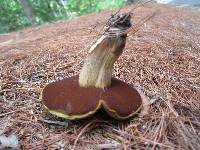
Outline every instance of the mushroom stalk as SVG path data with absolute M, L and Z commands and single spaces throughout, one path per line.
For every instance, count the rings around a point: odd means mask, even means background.
M 87 56 L 82 69 L 79 76 L 79 86 L 82 87 L 90 87 L 90 86 L 103 89 L 111 85 L 112 72 L 114 63 L 119 57 L 122 53 L 125 46 L 127 34 L 127 29 L 131 28 L 131 16 L 132 15 L 124 13 L 126 14 L 118 15 L 113 15 L 109 20 L 106 27 L 107 27 L 105 32 L 90 49 L 88 56 Z
M 114 63 L 122 53 L 125 46 L 126 40 L 126 34 L 122 34 L 124 35 L 119 35 L 115 37 L 111 37 L 108 35 L 103 35 L 91 48 L 87 57 L 85 61 L 82 69 L 79 76 L 79 85 L 82 87 L 87 87 L 92 86 L 98 88 L 103 88 L 107 87 L 111 85 L 112 72 Z

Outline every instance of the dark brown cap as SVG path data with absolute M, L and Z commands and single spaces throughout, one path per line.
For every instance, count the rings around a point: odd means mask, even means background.
M 111 86 L 103 90 L 103 89 L 91 87 L 84 88 L 79 86 L 78 81 L 78 76 L 73 76 L 73 77 L 62 79 L 64 80 L 57 81 L 49 84 L 43 89 L 42 96 L 43 103 L 50 113 L 71 120 L 84 118 L 89 116 L 95 113 L 98 109 L 102 108 L 112 117 L 119 119 L 125 119 L 130 117 L 139 112 L 142 105 L 142 100 L 139 93 L 134 88 L 127 84 L 117 79 L 113 78 Z

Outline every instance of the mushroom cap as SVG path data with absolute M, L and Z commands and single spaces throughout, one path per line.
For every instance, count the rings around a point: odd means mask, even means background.
M 81 119 L 89 116 L 95 113 L 98 109 L 102 108 L 112 117 L 116 119 L 126 119 L 138 113 L 142 106 L 142 100 L 140 95 L 136 89 L 125 83 L 117 79 L 112 78 L 112 83 L 110 87 L 103 89 L 92 87 L 80 87 L 78 81 L 78 76 L 73 76 L 73 77 L 62 79 L 64 80 L 57 81 L 49 84 L 43 89 L 42 96 L 43 103 L 50 113 L 70 120 Z

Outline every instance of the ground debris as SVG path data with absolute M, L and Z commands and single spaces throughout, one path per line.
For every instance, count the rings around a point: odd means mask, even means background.
M 114 76 L 132 85 L 139 85 L 150 101 L 151 105 L 145 115 L 122 122 L 110 120 L 104 120 L 86 128 L 85 123 L 90 119 L 70 124 L 62 125 L 56 121 L 64 122 L 65 121 L 46 112 L 41 102 L 40 95 L 43 88 L 46 84 L 51 82 L 78 74 L 80 70 L 87 52 L 97 36 L 99 32 L 91 32 L 89 28 L 95 22 L 100 22 L 96 30 L 101 30 L 106 19 L 110 17 L 111 11 L 107 11 L 96 14 L 91 14 L 72 20 L 43 25 L 35 31 L 33 28 L 28 28 L 18 32 L 11 33 L 0 38 L 0 58 L 0 116 L 1 134 L 10 135 L 13 133 L 18 137 L 20 148 L 25 149 L 84 149 L 96 149 L 99 144 L 109 144 L 115 141 L 124 149 L 200 149 L 200 41 L 200 17 L 198 12 L 190 8 L 178 8 L 174 6 L 154 4 L 149 4 L 134 11 L 133 24 L 137 23 L 156 10 L 160 10 L 154 17 L 144 24 L 137 33 L 128 35 L 126 47 L 121 57 L 116 63 L 114 67 Z M 129 10 L 134 6 L 129 6 L 121 10 Z M 56 124 L 47 123 L 51 120 L 55 120 Z M 41 119 L 48 120 L 47 122 L 41 121 Z M 5 43 L 2 41 L 11 41 Z

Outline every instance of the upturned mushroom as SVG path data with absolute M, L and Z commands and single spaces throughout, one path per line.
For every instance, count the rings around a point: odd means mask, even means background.
M 84 64 L 80 72 L 79 76 L 75 76 L 51 83 L 49 84 L 43 89 L 42 96 L 43 103 L 50 113 L 70 120 L 81 119 L 89 116 L 93 114 L 98 110 L 102 108 L 112 117 L 120 120 L 129 118 L 134 115 L 139 113 L 143 105 L 141 96 L 136 89 L 135 89 L 128 84 L 117 79 L 112 77 L 112 72 L 114 63 L 122 53 L 125 46 L 127 35 L 127 31 L 131 26 L 131 17 L 130 13 L 126 13 L 119 15 L 114 15 L 110 18 L 108 22 L 104 33 L 91 48 L 88 55 L 85 60 Z

